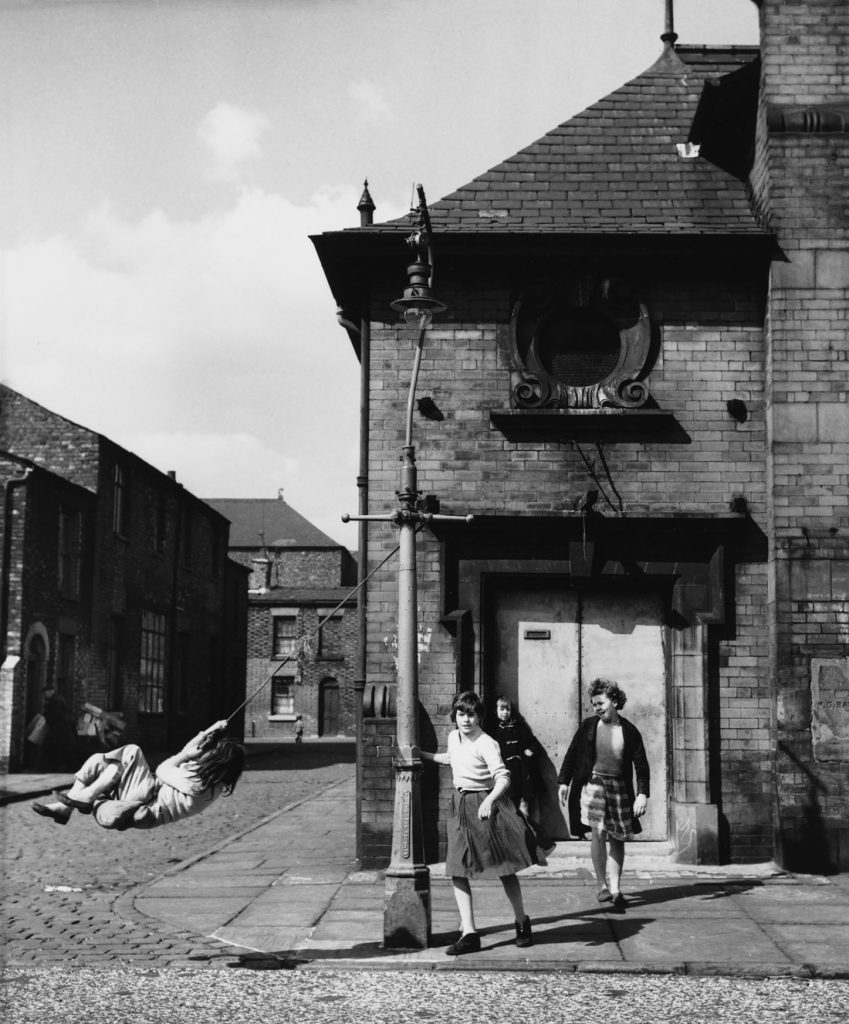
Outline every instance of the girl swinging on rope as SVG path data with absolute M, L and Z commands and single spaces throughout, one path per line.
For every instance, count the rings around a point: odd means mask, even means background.
M 229 721 L 221 720 L 199 733 L 177 754 L 161 763 L 154 773 L 149 766 L 140 748 L 131 744 L 89 757 L 76 774 L 74 783 L 66 793 L 54 791 L 54 800 L 46 804 L 32 803 L 33 811 L 59 824 L 66 825 L 75 809 L 85 815 L 92 814 L 100 827 L 122 831 L 129 828 L 152 828 L 186 818 L 206 810 L 219 796 L 231 794 L 244 768 L 244 748 L 224 735 Z

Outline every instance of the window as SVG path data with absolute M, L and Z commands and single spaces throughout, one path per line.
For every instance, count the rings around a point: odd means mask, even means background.
M 326 658 L 340 658 L 344 656 L 343 639 L 343 614 L 341 610 L 335 612 L 331 615 L 332 609 L 319 609 L 319 621 L 325 621 L 320 630 L 319 637 L 319 657 Z
M 164 713 L 164 701 L 166 674 L 166 625 L 165 616 L 151 611 L 142 611 L 139 704 L 139 712 L 159 714 Z
M 59 512 L 58 563 L 58 585 L 60 593 L 67 598 L 77 598 L 79 594 L 80 556 L 80 514 L 74 509 L 62 507 Z
M 115 711 L 123 709 L 123 675 L 125 654 L 124 649 L 124 623 L 121 618 L 114 616 L 110 619 L 107 655 L 107 680 L 106 709 Z
M 123 468 L 116 464 L 113 473 L 113 532 L 118 535 L 125 536 L 127 532 L 127 483 Z
M 281 658 L 295 654 L 297 647 L 297 615 L 283 615 L 273 617 L 273 648 L 272 657 Z
M 293 683 L 290 678 L 272 679 L 271 710 L 271 715 L 294 715 L 294 702 Z

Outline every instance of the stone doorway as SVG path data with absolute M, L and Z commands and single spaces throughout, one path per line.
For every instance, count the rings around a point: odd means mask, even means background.
M 514 699 L 545 751 L 541 771 L 544 789 L 535 812 L 552 835 L 560 840 L 569 838 L 568 826 L 557 802 L 557 772 L 579 721 L 590 714 L 586 690 L 595 677 L 613 678 L 629 696 L 623 714 L 637 724 L 644 738 L 652 774 L 652 793 L 640 840 L 665 841 L 668 837 L 667 780 L 667 663 L 663 597 L 655 590 L 626 586 L 576 587 L 565 581 L 504 577 L 491 581 L 488 590 L 484 662 L 485 694 L 490 704 L 499 692 Z

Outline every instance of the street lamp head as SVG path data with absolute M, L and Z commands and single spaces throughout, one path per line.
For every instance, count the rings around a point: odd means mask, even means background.
M 417 261 L 407 267 L 408 285 L 404 290 L 403 296 L 391 303 L 391 308 L 403 314 L 405 321 L 410 324 L 419 323 L 424 319 L 426 325 L 430 323 L 434 315 L 443 311 L 448 307 L 433 296 L 429 283 L 431 268 L 427 262 Z

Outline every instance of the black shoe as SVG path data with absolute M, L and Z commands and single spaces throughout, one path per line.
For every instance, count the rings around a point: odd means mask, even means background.
M 515 946 L 523 948 L 533 945 L 533 940 L 531 928 L 531 922 L 529 917 L 526 915 L 522 923 L 516 922 L 515 926 L 516 930 L 516 935 Z
M 446 949 L 446 954 L 452 956 L 481 951 L 480 935 L 476 932 L 472 932 L 461 936 L 462 937 Z
M 624 913 L 627 906 L 627 900 L 619 891 L 612 899 L 612 908 L 617 912 Z
M 32 803 L 32 808 L 38 815 L 50 818 L 56 823 L 62 825 L 66 825 L 70 819 L 71 813 L 69 809 L 66 813 L 56 811 L 45 805 L 38 803 Z
M 69 797 L 66 793 L 54 790 L 53 795 L 56 800 L 67 807 L 75 809 L 84 814 L 91 814 L 93 806 L 91 803 L 86 803 L 75 800 Z

